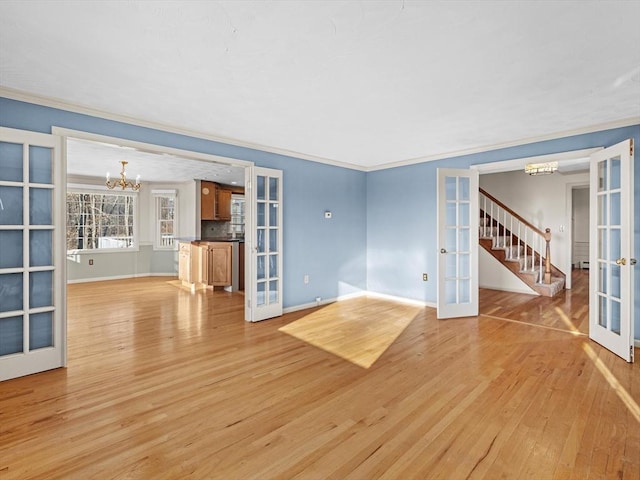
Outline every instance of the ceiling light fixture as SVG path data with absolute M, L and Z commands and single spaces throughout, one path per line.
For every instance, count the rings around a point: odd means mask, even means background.
M 525 173 L 532 176 L 537 175 L 545 175 L 554 173 L 558 168 L 558 161 L 543 163 L 535 164 L 527 164 L 524 169 Z
M 125 168 L 128 163 L 127 161 L 121 161 L 122 167 L 120 174 L 120 179 L 116 180 L 110 181 L 110 175 L 108 171 L 106 174 L 106 180 L 105 184 L 108 189 L 113 189 L 119 185 L 123 191 L 128 187 L 135 191 L 139 190 L 141 186 L 140 181 L 140 175 L 137 175 L 135 183 L 131 182 L 127 182 Z

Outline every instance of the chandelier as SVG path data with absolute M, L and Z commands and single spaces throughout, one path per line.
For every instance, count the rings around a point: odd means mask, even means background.
M 122 167 L 120 174 L 120 179 L 116 180 L 110 181 L 110 175 L 107 171 L 105 184 L 108 189 L 113 189 L 118 186 L 123 190 L 124 190 L 128 187 L 135 191 L 139 190 L 141 186 L 140 181 L 140 175 L 137 175 L 135 183 L 128 181 L 127 182 L 125 168 L 128 163 L 127 161 L 121 161 Z
M 526 174 L 533 175 L 542 175 L 551 174 L 558 170 L 558 161 L 543 163 L 535 164 L 527 164 L 524 170 Z

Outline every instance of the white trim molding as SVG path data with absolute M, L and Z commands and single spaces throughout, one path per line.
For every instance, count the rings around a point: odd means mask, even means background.
M 173 280 L 179 279 L 175 272 L 163 273 L 156 273 L 140 273 L 124 275 L 113 276 L 103 277 L 89 277 L 70 280 L 67 280 L 67 284 L 87 283 L 94 282 L 98 282 L 114 280 L 129 279 L 133 278 L 156 277 L 169 277 Z
M 486 145 L 468 149 L 448 152 L 388 163 L 366 169 L 366 171 L 373 171 L 428 162 L 432 161 L 456 158 L 457 157 L 514 147 L 572 136 L 591 133 L 618 128 L 632 126 L 640 124 L 640 116 L 594 125 L 587 126 L 577 129 L 569 130 L 543 135 L 519 139 L 508 142 Z
M 87 115 L 138 126 L 216 142 L 295 158 L 317 162 L 350 169 L 365 171 L 362 167 L 347 163 L 276 147 L 251 142 L 244 140 L 215 135 L 199 131 L 182 128 L 174 125 L 151 121 L 106 111 L 53 98 L 30 93 L 6 87 L 0 87 L 0 96 L 10 99 Z
M 114 137 L 83 131 L 74 130 L 62 127 L 52 126 L 52 134 L 62 137 L 70 137 L 79 139 L 118 145 L 128 147 L 147 152 L 160 154 L 164 153 L 188 159 L 200 160 L 239 167 L 249 167 L 254 165 L 254 162 L 192 151 L 179 149 L 171 147 Z
M 421 307 L 436 308 L 436 304 L 432 302 L 427 302 L 401 297 L 363 290 L 345 295 L 324 299 L 319 302 L 312 302 L 288 307 L 283 309 L 283 314 L 312 308 L 329 304 L 336 302 L 348 300 L 361 297 L 369 297 Z
M 587 163 L 592 154 L 603 149 L 605 147 L 597 147 L 586 149 L 567 151 L 530 157 L 524 157 L 488 163 L 476 164 L 471 165 L 470 168 L 477 170 L 481 174 L 485 174 L 496 173 L 521 169 L 526 164 L 530 164 L 547 163 L 552 161 L 556 161 L 560 164 L 566 161 L 584 159 Z
M 275 154 L 359 171 L 368 172 L 422 163 L 512 147 L 549 140 L 640 124 L 640 116 L 633 117 L 605 123 L 533 137 L 523 138 L 508 142 L 480 146 L 468 149 L 447 152 L 386 163 L 370 167 L 366 167 L 304 153 L 238 139 L 187 129 L 173 125 L 136 118 L 86 106 L 76 104 L 53 98 L 30 93 L 6 87 L 0 87 L 0 97 L 97 117 L 105 119 L 177 134 Z M 53 130 L 54 134 L 63 135 Z

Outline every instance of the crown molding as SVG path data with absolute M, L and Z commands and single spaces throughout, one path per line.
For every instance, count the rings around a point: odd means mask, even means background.
M 567 137 L 629 126 L 640 125 L 640 116 L 625 119 L 568 130 L 545 135 L 524 138 L 508 142 L 493 144 L 467 149 L 448 152 L 388 163 L 377 166 L 367 168 L 366 171 L 373 171 L 411 165 L 433 161 L 446 159 L 485 152 L 534 143 Z
M 221 143 L 300 159 L 365 172 L 376 171 L 463 156 L 561 138 L 611 129 L 631 126 L 640 124 L 640 116 L 558 132 L 540 136 L 528 137 L 506 142 L 424 156 L 367 167 L 317 156 L 228 137 L 219 136 L 162 123 L 145 120 L 68 102 L 7 87 L 0 86 L 0 96 L 15 100 L 97 117 L 138 126 Z
M 221 143 L 295 158 L 354 170 L 367 171 L 362 167 L 357 165 L 285 149 L 228 137 L 214 135 L 207 133 L 166 124 L 115 113 L 78 104 L 68 102 L 54 98 L 31 93 L 7 87 L 0 86 L 0 96 L 10 99 L 92 116 L 133 125 Z
M 584 159 L 588 160 L 592 154 L 603 149 L 605 147 L 595 147 L 593 148 L 575 150 L 529 157 L 524 157 L 501 161 L 477 164 L 471 164 L 470 169 L 477 170 L 480 174 L 499 173 L 509 171 L 519 170 L 523 168 L 525 164 L 534 163 L 545 163 L 555 161 L 561 163 L 570 160 Z

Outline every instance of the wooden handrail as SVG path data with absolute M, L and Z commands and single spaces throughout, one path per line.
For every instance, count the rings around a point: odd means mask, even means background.
M 533 225 L 502 202 L 481 188 L 479 188 L 480 193 L 503 210 L 511 215 L 511 217 L 517 219 L 519 222 L 544 239 L 546 244 L 545 253 L 545 257 L 542 257 L 542 252 L 536 252 L 540 259 L 540 283 L 544 282 L 548 284 L 551 283 L 551 273 L 552 265 L 550 259 L 550 249 L 551 231 L 548 227 L 543 231 Z M 545 265 L 544 272 L 544 277 L 542 274 L 542 260 L 544 260 Z M 532 243 L 531 247 L 532 257 L 536 254 Z M 505 233 L 507 225 L 503 225 Z M 491 218 L 492 223 L 497 219 Z M 513 238 L 513 231 L 509 233 Z M 529 248 L 525 242 L 525 249 Z M 525 251 L 525 260 L 526 258 L 526 249 Z M 498 225 L 500 221 L 498 218 Z
M 481 193 L 488 198 L 505 210 L 510 213 L 513 217 L 518 219 L 518 220 L 543 237 L 545 236 L 545 232 L 531 224 L 531 223 L 519 215 L 503 203 L 481 188 L 479 188 L 480 193 Z

